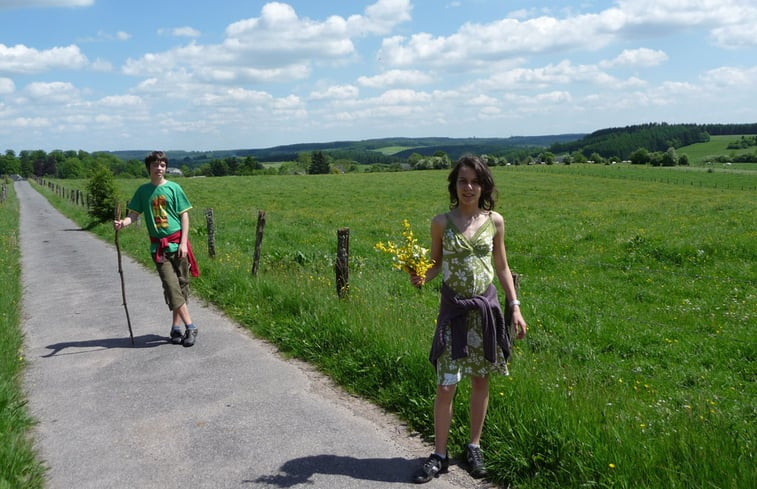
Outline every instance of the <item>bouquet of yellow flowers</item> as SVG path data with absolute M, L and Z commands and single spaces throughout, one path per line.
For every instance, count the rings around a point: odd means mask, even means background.
M 391 241 L 377 243 L 374 248 L 392 255 L 393 268 L 410 273 L 414 273 L 421 278 L 425 280 L 426 273 L 433 266 L 433 262 L 427 258 L 428 250 L 420 246 L 415 238 L 408 220 L 404 218 L 402 235 L 405 243 L 397 244 Z

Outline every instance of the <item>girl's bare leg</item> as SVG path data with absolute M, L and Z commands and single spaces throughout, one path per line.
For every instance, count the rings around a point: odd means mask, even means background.
M 472 389 L 470 403 L 470 442 L 479 446 L 488 406 L 489 394 L 489 382 L 488 377 L 471 377 Z
M 447 451 L 447 444 L 453 411 L 453 402 L 456 389 L 456 385 L 445 386 L 443 385 L 438 385 L 434 406 L 435 450 L 439 455 L 445 455 Z

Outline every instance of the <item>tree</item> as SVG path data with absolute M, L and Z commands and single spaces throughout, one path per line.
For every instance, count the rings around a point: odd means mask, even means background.
M 662 154 L 661 165 L 667 167 L 672 166 L 676 166 L 678 159 L 677 154 L 675 148 L 671 146 L 666 152 Z
M 411 167 L 415 167 L 419 161 L 423 159 L 422 155 L 416 152 L 413 152 L 408 158 L 408 163 Z
M 74 179 L 83 177 L 85 173 L 84 166 L 78 157 L 73 157 L 67 158 L 57 166 L 57 177 L 65 179 Z
M 589 160 L 596 164 L 600 164 L 604 163 L 604 159 L 599 153 L 595 152 L 590 155 Z
M 90 197 L 89 203 L 88 214 L 98 223 L 103 223 L 113 220 L 115 207 L 117 202 L 116 189 L 112 173 L 106 166 L 101 166 L 95 170 L 87 184 L 86 189 Z
M 20 160 L 16 156 L 14 151 L 9 149 L 6 152 L 4 156 L 0 156 L 0 175 L 21 174 L 21 169 Z
M 650 158 L 649 153 L 647 149 L 642 147 L 634 151 L 630 156 L 630 160 L 632 164 L 640 165 L 644 165 L 650 163 Z
M 212 176 L 224 176 L 229 175 L 230 171 L 227 160 L 214 159 L 216 160 L 211 161 L 210 166 L 210 171 Z
M 314 174 L 328 174 L 330 171 L 329 164 L 325 157 L 321 151 L 314 151 L 311 156 L 311 162 L 307 173 Z
M 587 163 L 587 159 L 585 155 L 580 151 L 573 151 L 575 152 L 571 153 L 571 158 L 573 163 Z

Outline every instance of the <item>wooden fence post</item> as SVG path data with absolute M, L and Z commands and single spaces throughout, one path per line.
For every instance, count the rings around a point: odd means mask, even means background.
M 349 289 L 349 232 L 350 234 L 349 228 L 339 228 L 337 234 L 338 239 L 337 248 L 337 253 L 335 265 L 336 281 L 336 286 L 338 297 L 343 298 L 347 296 Z
M 215 235 L 214 214 L 212 208 L 205 208 L 205 215 L 207 224 L 208 242 L 208 251 L 210 258 L 214 258 L 215 254 Z
M 266 218 L 265 211 L 259 210 L 258 213 L 258 217 L 256 233 L 256 240 L 255 247 L 252 270 L 251 272 L 253 276 L 256 276 L 258 271 L 260 255 L 260 251 L 266 222 Z

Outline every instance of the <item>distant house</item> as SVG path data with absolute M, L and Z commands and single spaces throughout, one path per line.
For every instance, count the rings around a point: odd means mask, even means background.
M 183 172 L 178 168 L 171 167 L 167 168 L 165 172 L 167 175 L 174 176 L 183 176 Z

